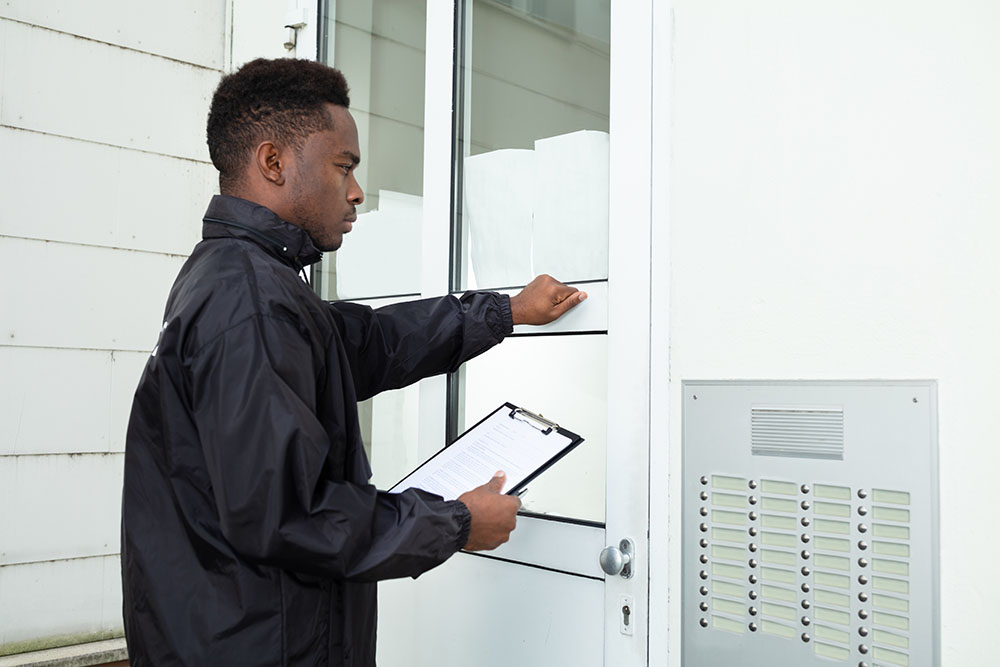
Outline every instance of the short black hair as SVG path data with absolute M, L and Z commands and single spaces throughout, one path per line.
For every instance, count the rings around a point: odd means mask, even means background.
M 332 128 L 332 122 L 324 106 L 327 102 L 349 108 L 349 90 L 343 74 L 338 70 L 314 61 L 288 58 L 273 59 L 255 59 L 222 79 L 213 96 L 207 123 L 207 141 L 211 160 L 220 173 L 220 190 L 224 193 L 231 191 L 240 181 L 252 152 L 261 141 L 271 140 L 299 151 L 309 134 Z

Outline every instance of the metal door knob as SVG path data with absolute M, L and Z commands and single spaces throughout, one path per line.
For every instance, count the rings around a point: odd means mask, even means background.
M 634 546 L 631 540 L 626 538 L 622 540 L 618 546 L 609 546 L 603 549 L 600 555 L 599 560 L 602 570 L 609 575 L 620 575 L 626 579 L 632 577 L 632 570 L 634 555 Z
M 600 564 L 605 573 L 612 575 L 616 575 L 620 573 L 630 564 L 631 558 L 629 554 L 622 552 L 617 546 L 608 546 L 600 553 Z

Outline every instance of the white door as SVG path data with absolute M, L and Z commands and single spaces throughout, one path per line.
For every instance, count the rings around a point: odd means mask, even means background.
M 362 217 L 336 258 L 324 262 L 317 285 L 329 298 L 349 298 L 377 305 L 397 299 L 489 288 L 514 293 L 537 273 L 547 272 L 588 292 L 591 297 L 562 321 L 541 329 L 522 330 L 451 377 L 426 380 L 416 387 L 380 396 L 361 408 L 377 484 L 384 488 L 505 400 L 542 413 L 587 439 L 569 456 L 530 485 L 517 529 L 508 544 L 489 554 L 460 554 L 416 581 L 388 582 L 380 586 L 379 665 L 643 665 L 647 664 L 650 337 L 651 2 L 573 0 L 329 1 L 322 12 L 326 60 L 347 74 L 364 155 L 360 174 L 367 198 Z M 602 549 L 628 538 L 635 548 L 631 578 L 604 574 L 597 560 Z

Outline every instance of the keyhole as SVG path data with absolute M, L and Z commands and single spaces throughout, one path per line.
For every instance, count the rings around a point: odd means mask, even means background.
M 622 607 L 623 619 L 625 626 L 629 626 L 630 615 L 631 611 L 628 605 Z

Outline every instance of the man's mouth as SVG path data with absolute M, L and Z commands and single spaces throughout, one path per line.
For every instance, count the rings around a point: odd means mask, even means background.
M 343 222 L 347 223 L 347 227 L 346 232 L 350 232 L 353 228 L 353 224 L 357 219 L 357 215 L 352 215 L 345 218 Z

